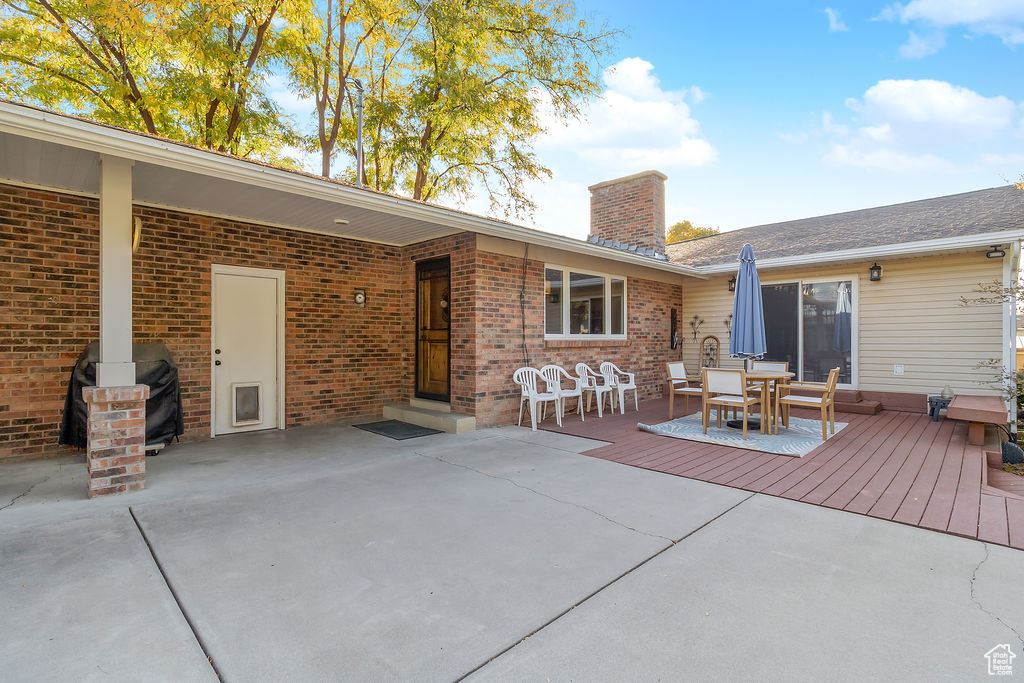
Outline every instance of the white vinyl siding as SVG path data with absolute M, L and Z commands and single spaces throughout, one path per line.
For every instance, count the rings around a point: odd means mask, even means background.
M 759 274 L 765 283 L 856 276 L 858 296 L 854 299 L 854 314 L 857 318 L 858 376 L 856 390 L 938 394 L 947 382 L 954 392 L 999 395 L 993 371 L 977 367 L 989 359 L 1003 360 L 1004 313 L 1001 304 L 961 306 L 961 296 L 976 297 L 978 285 L 1002 280 L 1003 259 L 986 259 L 983 249 L 972 253 L 883 261 L 883 279 L 879 282 L 868 281 L 868 263 L 797 269 L 764 270 Z M 732 313 L 732 294 L 727 290 L 728 273 L 702 281 L 687 282 L 683 288 L 681 332 L 684 359 L 691 374 L 699 372 L 698 344 L 703 336 L 714 335 L 721 339 L 723 367 L 741 367 L 741 360 L 727 358 L 728 337 L 724 320 Z M 696 315 L 705 320 L 694 343 L 689 321 Z M 893 365 L 904 365 L 904 375 L 893 375 Z

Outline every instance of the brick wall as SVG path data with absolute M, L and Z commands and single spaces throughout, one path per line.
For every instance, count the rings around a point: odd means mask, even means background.
M 596 184 L 589 187 L 591 194 L 591 224 L 590 235 L 652 249 L 660 253 L 665 254 L 665 203 L 664 182 L 667 176 L 657 171 L 646 171 L 640 173 Z
M 681 348 L 669 349 L 671 308 L 680 308 L 682 295 L 680 286 L 633 278 L 627 280 L 628 321 L 626 341 L 544 341 L 544 264 L 540 261 L 528 260 L 526 266 L 526 354 L 523 348 L 523 330 L 519 295 L 523 285 L 523 259 L 478 250 L 476 258 L 478 284 L 474 311 L 479 323 L 476 336 L 478 348 L 476 367 L 477 380 L 475 413 L 478 426 L 513 424 L 518 415 L 519 389 L 511 381 L 512 371 L 528 363 L 537 369 L 548 363 L 561 365 L 573 373 L 576 362 L 586 362 L 597 371 L 601 361 L 614 361 L 622 370 L 635 373 L 641 399 L 661 396 L 664 383 L 664 363 L 680 358 Z
M 0 335 L 0 459 L 18 458 L 55 450 L 69 373 L 85 344 L 98 336 L 98 200 L 0 185 Z
M 478 251 L 474 234 L 465 233 L 400 248 L 154 208 L 134 207 L 144 226 L 142 242 L 134 257 L 134 341 L 166 343 L 179 366 L 185 416 L 185 439 L 206 438 L 210 433 L 211 263 L 286 270 L 286 426 L 294 426 L 347 417 L 378 415 L 384 402 L 409 399 L 414 389 L 415 329 L 415 262 L 447 255 L 451 258 L 452 409 L 476 415 L 480 426 L 512 423 L 518 406 L 518 391 L 511 384 L 511 372 L 524 363 L 519 295 L 523 278 L 523 259 Z M 56 445 L 69 374 L 84 345 L 98 337 L 98 200 L 0 184 L 0 261 L 7 274 L 0 281 L 3 319 L 0 328 L 0 460 L 68 452 Z M 531 259 L 527 264 L 526 345 L 535 368 L 552 361 L 570 369 L 579 360 L 594 365 L 607 359 L 636 374 L 644 395 L 660 395 L 662 363 L 678 355 L 668 348 L 669 309 L 681 302 L 680 287 L 630 278 L 629 342 L 543 342 L 543 263 Z M 366 307 L 355 306 L 351 298 L 355 289 L 366 289 Z

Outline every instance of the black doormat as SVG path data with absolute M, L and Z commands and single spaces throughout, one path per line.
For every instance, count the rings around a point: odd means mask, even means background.
M 441 430 L 432 429 L 396 420 L 384 420 L 370 423 L 358 424 L 353 425 L 354 427 L 390 438 L 397 440 L 403 440 L 443 433 Z

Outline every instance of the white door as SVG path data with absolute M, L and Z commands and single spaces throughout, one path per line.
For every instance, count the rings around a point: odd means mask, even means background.
M 255 269 L 246 269 L 246 274 L 213 272 L 213 340 L 214 434 L 221 434 L 274 428 L 278 427 L 279 396 L 278 391 L 278 319 L 279 287 L 284 286 L 276 271 L 263 276 Z

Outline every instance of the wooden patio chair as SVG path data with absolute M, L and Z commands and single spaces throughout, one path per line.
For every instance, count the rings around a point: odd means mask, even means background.
M 776 425 L 780 417 L 780 411 L 784 426 L 789 427 L 789 408 L 793 406 L 819 409 L 822 423 L 822 438 L 824 442 L 828 438 L 827 427 L 830 426 L 831 434 L 835 435 L 834 399 L 840 368 L 830 370 L 826 383 L 810 382 L 792 382 L 780 386 L 780 395 L 775 403 Z M 787 393 L 795 389 L 817 392 L 821 392 L 819 396 L 794 395 Z
M 683 397 L 684 403 L 684 416 L 688 414 L 688 401 L 691 396 L 703 397 L 703 390 L 699 387 L 691 385 L 691 381 L 687 376 L 684 361 L 666 362 L 667 379 L 669 390 L 669 420 L 674 419 L 674 398 L 678 395 Z
M 744 369 L 722 369 L 702 368 L 702 419 L 703 433 L 706 434 L 710 421 L 710 411 L 712 406 L 716 406 L 717 427 L 721 427 L 722 408 L 742 409 L 742 438 L 746 441 L 748 430 L 748 418 L 751 407 L 763 403 L 759 392 L 754 398 L 747 395 L 747 383 Z M 763 431 L 767 421 L 763 417 L 761 421 Z

